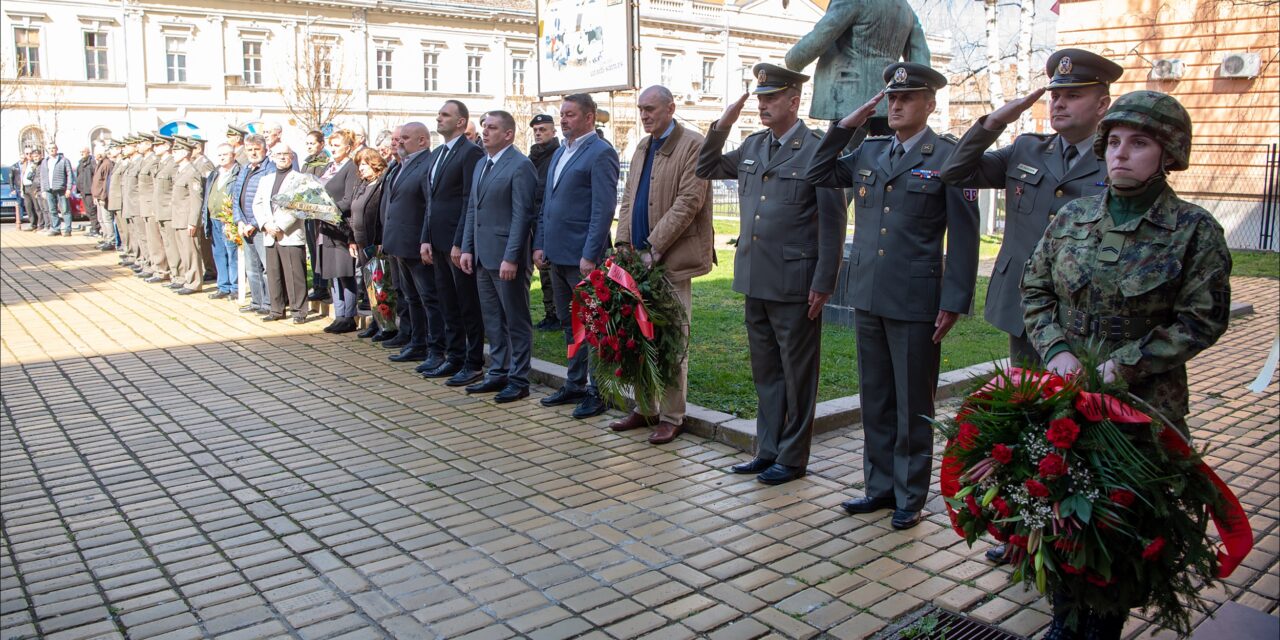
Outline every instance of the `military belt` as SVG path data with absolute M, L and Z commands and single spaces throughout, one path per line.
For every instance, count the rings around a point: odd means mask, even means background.
M 1086 338 L 1095 337 L 1108 341 L 1137 339 L 1149 333 L 1152 328 L 1164 322 L 1164 318 L 1148 317 L 1103 316 L 1092 314 L 1073 308 L 1059 305 L 1060 322 L 1067 332 L 1073 335 Z

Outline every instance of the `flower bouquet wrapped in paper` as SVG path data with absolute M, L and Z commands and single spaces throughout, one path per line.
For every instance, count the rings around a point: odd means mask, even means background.
M 633 391 L 636 399 L 656 399 L 675 378 L 686 352 L 686 341 L 681 327 L 685 323 L 684 310 L 661 266 L 646 267 L 637 251 L 629 247 L 619 247 L 608 254 L 603 264 L 576 286 L 572 303 L 573 342 L 567 347 L 570 359 L 585 342 L 597 350 L 592 372 L 602 397 L 618 406 L 624 406 L 628 386 Z
M 1150 608 L 1152 622 L 1186 636 L 1191 631 L 1191 608 L 1204 610 L 1199 600 L 1200 590 L 1232 572 L 1253 545 L 1249 523 L 1237 499 L 1178 431 L 1120 399 L 1124 397 L 1151 411 L 1116 385 L 1105 386 L 1094 375 L 1064 379 L 1054 374 L 1015 368 L 1000 372 L 966 400 L 955 419 L 936 424 L 947 440 L 939 484 L 956 532 L 971 544 L 984 533 L 1006 544 L 1014 572 L 1011 581 L 1033 584 L 1042 593 L 1063 594 L 1070 603 L 1067 624 L 1076 624 L 1081 606 L 1099 614 L 1119 614 L 1135 607 Z M 1208 521 L 1214 521 L 1226 550 L 1217 550 L 1206 532 Z
M 243 244 L 243 238 L 238 231 L 238 227 L 234 220 L 233 213 L 233 202 L 232 197 L 229 193 L 224 195 L 221 202 L 216 204 L 214 208 L 214 216 L 223 226 L 223 234 L 226 240 L 238 247 Z
M 294 171 L 286 176 L 278 192 L 270 200 L 278 209 L 286 211 L 299 220 L 316 220 L 336 225 L 342 221 L 341 212 L 320 181 L 315 177 L 305 173 Z
M 397 330 L 397 319 L 395 311 L 396 298 L 394 289 L 391 284 L 389 269 L 389 260 L 380 252 L 368 260 L 364 266 L 364 279 L 372 317 L 384 331 Z

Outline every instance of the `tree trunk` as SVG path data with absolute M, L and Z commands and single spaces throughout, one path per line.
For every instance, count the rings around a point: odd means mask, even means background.
M 1020 0 L 1020 10 L 1019 35 L 1017 57 L 1017 85 L 1016 89 L 1018 97 L 1025 96 L 1030 93 L 1030 78 L 1033 72 L 1031 64 L 1032 34 L 1035 18 L 1035 0 Z M 1032 118 L 1032 110 L 1029 109 L 1022 114 L 1017 124 L 1017 133 L 1029 132 Z
M 1000 76 L 1002 68 L 997 20 L 997 0 L 984 0 L 984 5 L 986 21 L 987 59 L 987 71 L 988 87 L 991 109 L 995 110 L 1004 104 L 1004 99 Z

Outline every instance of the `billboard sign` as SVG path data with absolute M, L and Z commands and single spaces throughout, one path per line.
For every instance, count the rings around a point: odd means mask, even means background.
M 635 20 L 633 0 L 536 0 L 538 33 L 537 53 L 538 92 L 540 97 L 563 95 L 574 93 L 631 89 L 635 88 Z

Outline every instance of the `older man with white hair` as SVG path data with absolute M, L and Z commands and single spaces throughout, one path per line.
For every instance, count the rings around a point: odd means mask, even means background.
M 284 319 L 286 304 L 295 324 L 305 323 L 306 311 L 304 307 L 306 291 L 305 234 L 303 222 L 271 203 L 272 196 L 277 194 L 288 175 L 295 171 L 293 160 L 296 156 L 287 144 L 280 142 L 271 147 L 269 156 L 276 170 L 263 176 L 254 197 L 252 211 L 258 225 L 263 229 L 266 254 L 267 287 L 270 297 L 270 311 L 262 320 L 266 322 Z

